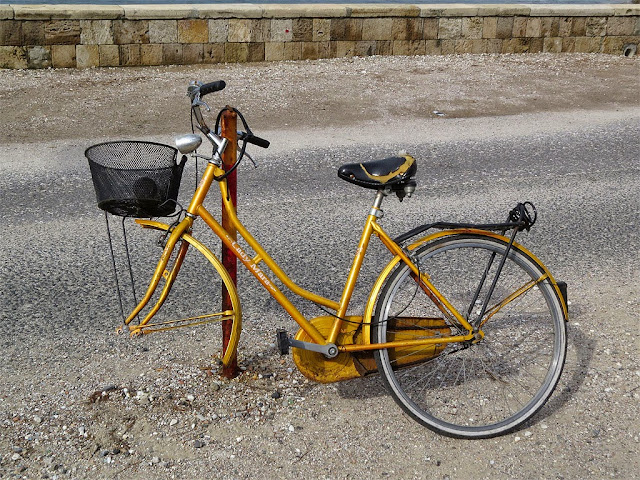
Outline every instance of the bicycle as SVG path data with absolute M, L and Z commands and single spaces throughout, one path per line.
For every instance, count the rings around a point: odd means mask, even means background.
M 238 133 L 234 165 L 225 171 L 221 158 L 231 143 L 219 129 L 220 114 L 213 130 L 206 123 L 200 107 L 210 110 L 202 97 L 225 88 L 224 81 L 208 83 L 191 82 L 188 88 L 193 124 L 212 145 L 212 156 L 196 153 L 203 137 L 192 133 L 175 139 L 180 153 L 206 159 L 207 166 L 189 204 L 172 224 L 141 218 L 135 220 L 143 228 L 161 232 L 162 253 L 146 293 L 123 323 L 132 335 L 216 321 L 229 325 L 229 338 L 220 361 L 226 366 L 234 360 L 241 331 L 241 305 L 233 280 L 216 255 L 192 235 L 194 222 L 200 217 L 301 328 L 293 338 L 281 329 L 277 333 L 279 353 L 291 353 L 298 368 L 307 378 L 326 383 L 361 377 L 377 371 L 397 404 L 414 420 L 440 434 L 461 438 L 488 438 L 514 431 L 534 416 L 551 396 L 562 373 L 567 347 L 566 322 L 568 318 L 565 283 L 556 281 L 541 260 L 514 239 L 517 233 L 531 228 L 538 216 L 532 203 L 519 203 L 502 223 L 486 224 L 437 223 L 419 226 L 393 240 L 379 224 L 383 199 L 394 194 L 401 200 L 411 197 L 416 187 L 416 160 L 404 153 L 381 160 L 342 165 L 338 171 L 339 178 L 376 192 L 339 302 L 307 291 L 292 281 L 239 220 L 229 195 L 228 176 L 247 155 L 247 143 L 267 148 L 269 142 L 254 135 L 240 113 L 244 131 Z M 221 311 L 158 323 L 150 323 L 174 289 L 189 250 L 195 249 L 205 258 L 228 292 L 228 307 Z M 362 314 L 355 316 L 346 313 L 372 235 L 378 237 L 392 256 L 374 283 Z M 163 199 L 144 203 L 139 190 L 157 192 L 157 187 L 139 179 L 132 211 L 131 201 L 102 208 L 137 217 L 164 215 L 176 207 L 167 208 Z M 306 319 L 259 264 L 263 264 L 291 293 L 317 304 L 327 315 Z M 213 182 L 217 182 L 232 229 L 225 229 L 203 205 Z M 156 301 L 141 321 L 133 322 L 148 305 L 163 279 L 164 283 Z M 253 257 L 234 239 L 234 229 L 255 253 Z M 95 157 L 97 145 L 87 150 L 87 158 Z M 171 167 L 181 171 L 184 161 Z M 176 194 L 175 185 L 167 188 Z

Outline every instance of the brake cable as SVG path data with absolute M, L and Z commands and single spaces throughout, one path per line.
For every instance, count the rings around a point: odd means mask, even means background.
M 241 139 L 242 140 L 242 144 L 240 148 L 240 153 L 236 161 L 229 170 L 228 170 L 222 175 L 213 177 L 217 181 L 221 181 L 228 177 L 239 165 L 245 156 L 247 143 L 246 138 L 247 137 L 254 136 L 246 120 L 241 112 L 234 107 L 227 107 L 219 111 L 216 121 L 214 129 L 216 133 L 220 131 L 220 124 L 223 113 L 227 110 L 231 110 L 238 115 L 242 122 L 244 130 L 246 131 L 246 137 Z

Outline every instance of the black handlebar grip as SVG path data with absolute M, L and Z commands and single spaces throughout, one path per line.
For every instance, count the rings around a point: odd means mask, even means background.
M 248 135 L 245 139 L 247 142 L 265 149 L 269 147 L 271 142 L 267 141 L 269 140 L 263 139 L 254 135 Z
M 226 83 L 221 80 L 219 81 L 212 82 L 204 84 L 200 88 L 200 96 L 202 97 L 210 93 L 211 93 L 223 90 L 226 86 Z

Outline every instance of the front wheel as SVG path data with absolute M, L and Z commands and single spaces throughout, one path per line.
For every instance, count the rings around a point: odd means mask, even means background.
M 386 386 L 398 404 L 415 420 L 440 434 L 461 438 L 490 438 L 513 431 L 533 416 L 550 397 L 559 380 L 565 360 L 567 339 L 563 305 L 544 269 L 537 261 L 515 246 L 510 249 L 485 313 L 483 305 L 498 267 L 507 250 L 507 243 L 490 235 L 458 235 L 444 237 L 414 250 L 414 258 L 420 271 L 428 274 L 431 282 L 467 321 L 480 326 L 485 336 L 480 342 L 467 344 L 453 343 L 428 346 L 430 352 L 420 354 L 419 348 L 378 350 L 375 354 L 377 365 Z M 406 264 L 400 264 L 389 276 L 378 300 L 371 342 L 384 343 L 402 335 L 405 339 L 429 336 L 467 333 L 450 316 L 444 315 L 427 296 Z M 432 326 L 424 327 L 425 323 L 446 325 L 449 331 L 437 333 Z

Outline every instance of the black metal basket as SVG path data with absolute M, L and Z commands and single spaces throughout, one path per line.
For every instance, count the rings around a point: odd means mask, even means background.
M 117 141 L 98 144 L 88 148 L 85 153 L 89 163 L 99 208 L 115 215 L 129 217 L 155 217 L 171 215 L 175 210 L 178 192 L 185 160 L 178 164 L 176 160 L 178 151 L 173 147 L 158 143 L 138 141 Z

